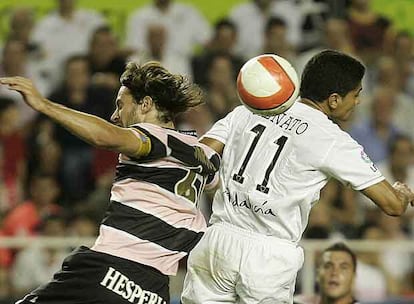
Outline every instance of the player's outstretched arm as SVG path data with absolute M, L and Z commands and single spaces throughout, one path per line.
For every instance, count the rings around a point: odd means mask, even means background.
M 406 185 L 397 181 L 393 186 L 388 181 L 384 180 L 361 191 L 377 205 L 387 214 L 393 216 L 399 216 L 403 214 L 409 204 L 414 205 L 414 194 L 410 188 Z
M 60 124 L 69 131 L 90 144 L 94 146 L 119 152 L 133 157 L 137 157 L 147 155 L 150 151 L 150 143 L 146 136 L 142 135 L 141 141 L 132 130 L 119 127 L 112 124 L 96 116 L 80 112 L 66 107 L 48 100 L 41 95 L 29 79 L 21 77 L 7 77 L 5 78 L 0 78 L 0 84 L 6 85 L 12 90 L 19 92 L 23 97 L 26 103 L 34 109 L 44 114 Z

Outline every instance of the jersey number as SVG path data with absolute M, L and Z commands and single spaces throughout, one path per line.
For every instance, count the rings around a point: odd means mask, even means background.
M 196 203 L 200 194 L 203 184 L 199 179 L 194 171 L 188 170 L 188 172 L 184 178 L 179 181 L 175 184 L 175 192 L 176 194 L 185 198 L 189 200 L 194 203 Z
M 266 127 L 260 124 L 254 127 L 250 130 L 256 134 L 253 140 L 238 172 L 233 175 L 233 180 L 243 185 L 244 179 L 243 174 L 260 138 L 262 135 Z M 271 172 L 274 168 L 284 146 L 288 138 L 285 136 L 281 136 L 274 142 L 279 146 L 270 164 L 265 173 L 264 178 L 261 184 L 257 184 L 256 189 L 261 192 L 266 194 L 269 192 L 269 188 L 267 186 L 269 178 Z

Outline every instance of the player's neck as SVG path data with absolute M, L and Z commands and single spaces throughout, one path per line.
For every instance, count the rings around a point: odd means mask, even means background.
M 150 123 L 165 128 L 175 129 L 175 125 L 173 121 L 171 120 L 167 121 L 167 122 L 161 117 L 159 112 L 157 111 L 150 111 L 144 115 L 141 119 L 140 122 L 146 123 Z
M 164 128 L 175 129 L 175 125 L 172 121 L 166 122 L 161 122 L 157 120 L 158 121 L 150 122 L 149 122 Z
M 301 102 L 319 111 L 320 111 L 329 117 L 329 109 L 327 109 L 324 105 L 326 104 L 322 103 L 316 102 L 312 100 L 305 98 L 303 98 L 299 101 Z

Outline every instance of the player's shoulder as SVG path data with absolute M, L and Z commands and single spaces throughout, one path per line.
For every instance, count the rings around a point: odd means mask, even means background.
M 240 105 L 238 106 L 237 106 L 229 113 L 235 113 L 245 115 L 252 115 L 254 114 L 245 107 L 246 106 Z
M 197 142 L 197 134 L 195 130 L 185 130 L 169 128 L 163 127 L 155 124 L 147 123 L 139 123 L 131 126 L 131 128 L 134 128 L 144 130 L 154 135 L 164 136 L 168 136 L 169 135 L 184 138 L 186 138 L 188 141 Z

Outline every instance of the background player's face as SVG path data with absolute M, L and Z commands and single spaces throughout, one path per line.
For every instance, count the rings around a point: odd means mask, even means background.
M 357 88 L 349 92 L 343 97 L 339 97 L 337 104 L 337 106 L 333 111 L 332 109 L 331 116 L 332 118 L 340 121 L 344 121 L 348 120 L 351 116 L 354 110 L 355 106 L 359 104 L 360 102 L 359 96 L 361 89 L 362 91 L 362 87 L 360 84 Z
M 318 280 L 322 296 L 323 295 L 332 300 L 347 297 L 352 297 L 352 287 L 355 273 L 352 258 L 347 252 L 339 251 L 327 251 L 322 256 L 322 261 L 318 269 Z
M 116 108 L 114 112 L 111 117 L 111 121 L 117 125 L 123 127 L 127 127 L 133 124 L 143 122 L 140 119 L 139 111 L 139 106 L 133 97 L 129 89 L 125 86 L 121 86 L 118 93 L 116 100 Z

